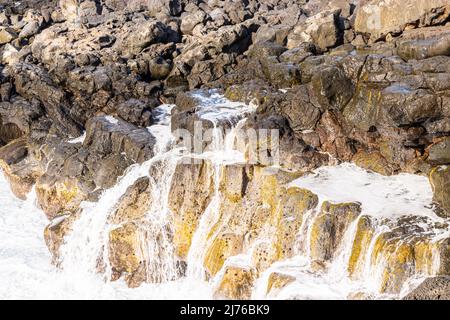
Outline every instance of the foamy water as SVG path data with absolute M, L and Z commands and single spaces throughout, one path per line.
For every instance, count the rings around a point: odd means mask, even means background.
M 432 210 L 432 193 L 431 186 L 427 178 L 422 176 L 404 173 L 392 176 L 385 176 L 362 169 L 353 164 L 346 163 L 336 166 L 328 166 L 322 167 L 314 171 L 314 173 L 300 178 L 292 182 L 291 185 L 307 189 L 318 195 L 320 200 L 327 200 L 335 203 L 354 202 L 360 202 L 362 206 L 362 213 L 377 216 L 392 217 L 411 214 L 427 216 L 435 219 L 439 219 Z
M 130 289 L 122 281 L 114 282 L 105 282 L 102 276 L 94 273 L 84 272 L 82 268 L 75 270 L 59 270 L 51 264 L 51 256 L 44 242 L 43 231 L 48 222 L 43 212 L 35 207 L 33 192 L 27 201 L 21 201 L 13 195 L 3 174 L 0 175 L 0 299 L 208 299 L 211 295 L 209 287 L 205 282 L 186 279 L 156 285 L 146 284 L 136 289 Z
M 147 129 L 156 137 L 155 157 L 141 165 L 131 166 L 111 189 L 105 190 L 97 203 L 83 202 L 80 218 L 76 220 L 61 249 L 61 270 L 50 264 L 51 256 L 44 242 L 43 231 L 48 222 L 43 212 L 36 207 L 34 191 L 26 201 L 17 200 L 11 192 L 4 176 L 0 175 L 0 299 L 211 299 L 225 267 L 209 282 L 204 280 L 203 260 L 209 244 L 208 235 L 218 216 L 220 202 L 219 179 L 222 165 L 230 163 L 243 161 L 243 155 L 233 148 L 233 130 L 223 137 L 221 128 L 215 128 L 212 150 L 191 156 L 208 159 L 212 162 L 215 187 L 211 202 L 202 215 L 188 254 L 186 276 L 180 277 L 170 237 L 170 211 L 167 206 L 171 181 L 177 162 L 184 154 L 174 145 L 170 130 L 170 113 L 173 106 L 164 104 L 155 110 L 156 124 Z M 320 201 L 344 202 L 357 201 L 361 203 L 362 213 L 377 218 L 382 217 L 393 219 L 406 215 L 424 216 L 434 221 L 442 220 L 434 214 L 431 206 L 432 194 L 427 178 L 414 175 L 403 174 L 387 177 L 361 169 L 351 163 L 337 166 L 323 167 L 294 181 L 290 185 L 308 189 L 317 194 Z M 347 274 L 347 264 L 356 230 L 357 220 L 346 231 L 341 250 L 325 271 L 313 271 L 308 253 L 310 227 L 318 210 L 312 210 L 305 214 L 298 236 L 305 238 L 306 248 L 297 251 L 293 258 L 275 263 L 256 280 L 252 296 L 256 299 L 347 299 L 351 293 L 364 292 L 374 298 L 395 298 L 399 296 L 378 294 L 379 282 L 377 265 L 372 268 L 369 263 L 360 280 L 350 280 Z M 153 201 L 147 211 L 143 225 L 144 236 L 140 239 L 147 269 L 147 279 L 163 283 L 153 284 L 144 284 L 134 289 L 128 288 L 123 280 L 112 282 L 107 249 L 109 232 L 118 226 L 110 224 L 109 217 L 119 199 L 136 180 L 145 176 L 149 176 Z M 220 122 L 227 121 L 237 129 L 244 124 L 245 116 L 252 110 L 251 106 L 228 101 L 216 92 L 206 96 L 195 95 L 202 102 L 198 108 L 203 118 L 210 120 L 216 125 Z M 284 288 L 267 293 L 268 278 L 273 271 L 291 276 L 296 279 Z M 228 258 L 224 266 L 251 267 L 250 251 Z M 420 282 L 422 276 L 413 277 L 404 285 L 401 295 L 406 293 Z M 97 273 L 97 261 L 100 256 L 106 263 L 106 273 Z M 78 144 L 84 140 L 83 136 L 69 142 Z M 439 237 L 449 237 L 447 232 Z M 118 120 L 111 118 L 112 123 Z

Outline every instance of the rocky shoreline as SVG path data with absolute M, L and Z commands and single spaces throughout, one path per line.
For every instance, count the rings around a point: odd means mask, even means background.
M 104 190 L 110 189 L 131 165 L 144 163 L 154 157 L 157 138 L 147 128 L 158 122 L 157 107 L 163 104 L 176 104 L 171 112 L 171 130 L 194 131 L 194 121 L 201 121 L 207 128 L 216 125 L 199 117 L 198 90 L 216 89 L 231 101 L 255 105 L 256 111 L 245 120 L 244 128 L 278 130 L 281 173 L 267 176 L 265 163 L 223 166 L 220 181 L 213 180 L 213 164 L 204 159 L 199 165 L 176 165 L 168 203 L 173 216 L 173 241 L 179 265 L 185 264 L 193 236 L 213 196 L 214 185 L 219 184 L 222 195 L 221 216 L 203 262 L 209 278 L 224 271 L 218 297 L 249 298 L 249 283 L 273 262 L 291 257 L 294 239 L 289 236 L 301 230 L 303 215 L 319 206 L 316 195 L 307 190 L 286 189 L 284 184 L 321 166 L 348 162 L 385 176 L 410 173 L 428 177 L 433 190 L 434 212 L 445 220 L 450 217 L 450 5 L 447 0 L 424 1 L 412 0 L 335 0 L 331 1 L 301 0 L 166 0 L 162 1 L 122 0 L 83 0 L 3 2 L 0 6 L 0 165 L 17 197 L 24 199 L 34 185 L 38 203 L 51 222 L 45 231 L 47 244 L 58 265 L 60 247 L 78 216 L 82 201 L 97 201 Z M 109 220 L 119 227 L 110 232 L 109 258 L 114 280 L 124 276 L 131 287 L 151 280 L 138 254 L 134 236 L 140 231 L 140 223 L 154 199 L 150 197 L 152 174 L 135 182 L 120 199 Z M 437 244 L 429 241 L 426 229 L 406 245 L 400 243 L 418 221 L 381 222 L 395 230 L 384 237 L 379 250 L 390 256 L 387 270 L 395 274 L 384 279 L 382 292 L 398 292 L 405 279 L 428 263 L 422 261 L 432 248 L 440 253 L 442 275 L 450 275 L 450 250 L 448 237 Z M 357 203 L 332 204 L 323 202 L 313 225 L 317 241 L 312 240 L 312 255 L 318 269 L 334 258 L 346 230 L 358 217 L 359 246 L 364 248 L 375 231 L 370 217 L 363 219 Z M 226 259 L 247 250 L 254 240 L 242 239 L 241 233 L 257 238 L 266 223 L 279 225 L 272 235 L 276 253 L 261 247 L 253 269 L 222 268 Z M 285 286 L 290 282 L 289 277 L 274 275 L 273 285 Z M 259 145 L 259 151 L 273 154 L 268 140 Z M 356 271 L 360 252 L 356 252 L 350 272 Z M 406 270 L 412 262 L 415 270 Z

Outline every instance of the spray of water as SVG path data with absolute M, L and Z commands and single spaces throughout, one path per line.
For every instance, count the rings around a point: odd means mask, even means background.
M 227 266 L 251 267 L 251 255 L 257 244 L 270 242 L 272 230 L 263 233 L 240 255 L 228 258 L 215 277 L 206 282 L 203 263 L 207 249 L 212 242 L 211 230 L 220 218 L 221 193 L 219 187 L 223 165 L 244 162 L 244 155 L 236 147 L 237 131 L 245 126 L 245 117 L 254 110 L 254 106 L 231 102 L 214 91 L 194 95 L 200 102 L 197 115 L 213 124 L 212 139 L 209 150 L 199 154 L 188 154 L 189 157 L 205 159 L 211 162 L 214 185 L 211 201 L 201 216 L 186 259 L 187 271 L 181 269 L 173 245 L 172 213 L 168 205 L 170 188 L 177 163 L 186 155 L 186 150 L 175 145 L 170 128 L 170 114 L 173 106 L 163 105 L 155 110 L 155 124 L 147 129 L 155 136 L 154 157 L 143 164 L 130 166 L 112 189 L 104 191 L 97 202 L 84 202 L 81 207 L 79 217 L 74 223 L 61 248 L 62 269 L 58 270 L 49 264 L 50 256 L 41 237 L 46 222 L 43 213 L 35 208 L 33 191 L 25 203 L 14 199 L 4 179 L 0 175 L 0 199 L 7 207 L 0 210 L 0 289 L 0 297 L 62 298 L 210 298 Z M 360 217 L 349 226 L 335 256 L 322 271 L 312 268 L 310 249 L 312 226 L 319 212 L 318 208 L 305 213 L 297 235 L 292 258 L 276 262 L 259 275 L 255 283 L 252 298 L 303 299 L 345 299 L 352 293 L 364 291 L 376 298 L 391 297 L 378 294 L 386 264 L 386 255 L 375 259 L 373 254 L 378 238 L 391 229 L 388 224 L 379 222 L 385 219 L 395 221 L 412 212 L 418 217 L 425 217 L 431 221 L 443 222 L 429 207 L 432 192 L 426 178 L 406 174 L 390 177 L 369 173 L 350 164 L 321 168 L 294 181 L 289 185 L 308 189 L 319 196 L 319 201 L 346 202 L 357 201 L 362 204 L 362 213 L 374 219 L 375 231 L 362 258 L 360 272 L 351 280 L 347 271 Z M 145 263 L 146 283 L 135 289 L 129 289 L 122 280 L 111 282 L 112 272 L 108 255 L 109 233 L 119 226 L 112 223 L 110 217 L 127 189 L 141 177 L 149 177 L 151 202 L 139 226 L 139 254 Z M 266 293 L 270 275 L 275 272 L 291 276 L 296 280 L 283 288 Z M 400 294 L 404 294 L 417 285 L 424 275 L 414 273 L 405 283 Z M 433 251 L 427 274 L 436 274 L 440 266 L 439 254 Z M 430 235 L 435 243 L 449 236 L 449 231 L 435 230 L 428 225 Z M 103 272 L 99 275 L 99 261 L 104 264 Z M 193 291 L 200 295 L 193 297 Z

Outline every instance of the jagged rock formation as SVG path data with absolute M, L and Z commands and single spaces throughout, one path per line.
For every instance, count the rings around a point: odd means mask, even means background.
M 35 184 L 38 203 L 52 222 L 45 231 L 46 241 L 57 263 L 60 247 L 78 213 L 81 201 L 96 201 L 102 191 L 112 187 L 130 165 L 141 164 L 154 156 L 155 137 L 145 128 L 157 121 L 156 107 L 164 103 L 177 103 L 172 112 L 172 129 L 194 130 L 193 122 L 200 119 L 208 129 L 216 124 L 199 116 L 199 101 L 186 91 L 202 88 L 218 88 L 229 100 L 255 104 L 257 108 L 244 124 L 244 128 L 280 130 L 280 150 L 272 150 L 269 141 L 262 141 L 258 148 L 268 154 L 281 153 L 281 173 L 272 174 L 264 162 L 223 165 L 218 180 L 214 175 L 216 168 L 207 159 L 193 165 L 176 164 L 167 204 L 173 214 L 170 235 L 180 267 L 185 263 L 202 215 L 210 204 L 218 187 L 219 217 L 207 237 L 203 263 L 208 277 L 222 276 L 215 296 L 223 298 L 250 298 L 254 280 L 274 262 L 293 257 L 297 235 L 306 225 L 311 226 L 311 239 L 303 239 L 303 251 L 309 245 L 316 269 L 325 269 L 342 246 L 343 237 L 351 224 L 358 224 L 348 264 L 350 277 L 357 277 L 365 263 L 366 249 L 378 234 L 372 257 L 373 264 L 384 263 L 380 292 L 398 292 L 405 280 L 416 272 L 432 275 L 450 273 L 448 238 L 433 243 L 429 233 L 431 221 L 379 220 L 362 214 L 359 203 L 319 203 L 317 195 L 309 190 L 285 186 L 302 174 L 321 166 L 346 161 L 384 175 L 406 172 L 429 176 L 438 215 L 450 218 L 449 172 L 450 158 L 450 6 L 448 1 L 322 0 L 224 0 L 169 0 L 159 1 L 91 0 L 35 1 L 4 1 L 0 6 L 0 165 L 18 197 L 24 198 Z M 119 227 L 111 230 L 107 249 L 114 280 L 124 275 L 130 287 L 153 280 L 146 257 L 139 243 L 147 207 L 151 206 L 153 184 L 147 179 L 140 179 L 131 186 L 115 206 L 109 222 Z M 225 264 L 227 258 L 247 252 L 253 247 L 251 268 Z M 293 281 L 289 275 L 273 273 L 267 291 L 278 290 Z M 441 269 L 434 271 L 429 261 L 432 254 L 440 257 Z M 380 225 L 389 227 L 391 231 L 381 235 L 377 232 Z M 403 241 L 411 229 L 415 231 L 407 243 Z M 312 222 L 307 219 L 313 210 L 316 215 Z M 249 158 L 245 143 L 241 150 Z M 259 241 L 262 233 L 267 241 Z

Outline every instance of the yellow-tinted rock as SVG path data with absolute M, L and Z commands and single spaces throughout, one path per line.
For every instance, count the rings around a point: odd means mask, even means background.
M 360 203 L 347 203 L 333 204 L 327 201 L 322 204 L 321 212 L 314 220 L 311 230 L 310 242 L 311 258 L 313 259 L 326 261 L 332 259 L 341 244 L 347 230 L 351 223 L 357 219 L 361 211 Z
M 434 255 L 436 252 L 436 246 L 428 240 L 423 241 L 418 241 L 414 246 L 415 271 L 424 275 L 432 275 L 434 270 L 433 269 Z
M 272 272 L 269 276 L 266 294 L 267 293 L 268 294 L 273 290 L 279 290 L 285 287 L 296 280 L 296 278 L 290 275 L 277 272 Z
M 149 209 L 151 202 L 151 196 L 149 188 L 149 184 L 150 182 L 148 177 L 144 177 L 139 179 L 131 186 L 127 190 L 123 196 L 118 200 L 117 208 L 110 217 L 110 221 L 114 224 L 120 224 L 143 218 Z
M 318 197 L 310 191 L 305 189 L 301 189 L 297 187 L 292 187 L 282 192 L 282 195 L 277 214 L 278 219 L 277 224 L 277 230 L 275 243 L 277 249 L 276 256 L 276 260 L 286 259 L 292 257 L 294 253 L 293 249 L 298 232 L 302 224 L 303 216 L 307 211 L 315 208 L 318 203 Z
M 129 288 L 135 288 L 139 287 L 142 283 L 148 280 L 147 277 L 147 267 L 145 263 L 141 263 L 138 268 L 138 269 L 131 273 L 125 275 L 124 279 L 127 284 Z
M 224 274 L 217 288 L 214 293 L 214 299 L 220 299 L 243 300 L 250 299 L 254 281 L 255 279 L 255 273 L 253 269 L 250 269 L 232 266 L 228 266 L 225 270 Z
M 243 239 L 242 235 L 231 233 L 222 233 L 217 236 L 214 240 L 211 245 L 207 250 L 204 262 L 204 266 L 211 276 L 214 276 L 222 267 L 224 263 L 227 258 L 241 253 L 242 249 Z
M 260 186 L 261 190 L 260 197 L 261 202 L 271 207 L 271 208 L 275 208 L 278 202 L 279 198 L 280 181 L 278 180 L 276 175 L 272 173 L 272 174 L 262 167 L 255 167 L 255 175 L 257 179 L 255 179 Z
M 55 218 L 49 225 L 47 225 L 44 231 L 44 238 L 47 246 L 52 255 L 54 264 L 59 264 L 59 251 L 60 247 L 64 244 L 64 237 L 71 231 L 71 227 L 73 223 L 77 218 L 77 214 L 73 214 L 71 215 L 67 215 Z
M 395 294 L 399 293 L 406 280 L 414 275 L 423 276 L 450 275 L 450 240 L 446 238 L 436 241 L 436 234 L 440 232 L 445 232 L 449 229 L 447 223 L 437 222 L 429 218 L 408 215 L 394 219 L 385 219 L 377 220 L 373 222 L 379 224 L 378 230 L 387 230 L 378 235 L 374 242 L 373 246 L 368 246 L 372 249 L 370 262 L 370 271 L 379 282 L 379 290 L 383 293 L 391 293 Z
M 171 187 L 169 193 L 169 207 L 173 214 L 174 240 L 175 252 L 180 259 L 185 259 L 189 250 L 194 232 L 197 228 L 201 216 L 209 203 L 214 192 L 213 169 L 211 163 L 205 160 L 198 160 L 198 162 L 186 163 L 182 163 L 187 160 L 182 159 L 177 165 L 172 180 Z
M 448 238 L 441 240 L 435 244 L 437 253 L 439 256 L 439 263 L 440 261 L 438 273 L 440 275 L 445 275 L 450 276 L 450 238 Z
M 39 178 L 35 188 L 38 202 L 40 206 L 47 216 L 51 219 L 66 212 L 76 212 L 78 209 L 81 202 L 87 198 L 87 194 L 82 191 L 79 187 L 77 179 L 66 178 L 59 181 L 52 181 L 48 184 L 44 179 Z
M 19 175 L 2 161 L 0 159 L 0 170 L 2 170 L 11 187 L 11 190 L 15 196 L 16 196 L 20 199 L 25 200 L 28 194 L 31 190 L 34 180 L 32 179 L 22 177 Z
M 324 261 L 318 260 L 312 260 L 310 264 L 310 267 L 312 271 L 317 272 L 322 272 L 326 271 L 327 265 Z
M 433 190 L 433 200 L 438 203 L 441 209 L 440 214 L 445 217 L 450 217 L 450 166 L 440 166 L 432 169 L 430 173 L 429 179 Z
M 229 201 L 233 202 L 237 202 L 241 201 L 246 192 L 246 188 L 250 178 L 248 176 L 247 170 L 247 166 L 243 165 L 235 164 L 230 165 L 224 165 L 222 169 L 220 181 L 220 191 Z
M 265 242 L 260 242 L 256 244 L 252 253 L 252 257 L 251 258 L 252 264 L 255 268 L 259 274 L 265 270 L 270 267 L 270 266 L 275 260 L 276 253 L 275 251 L 276 249 L 272 242 L 267 241 L 263 241 Z
M 390 293 L 398 293 L 400 290 L 405 280 L 411 276 L 414 272 L 414 254 L 413 247 L 406 243 L 402 243 L 398 245 L 392 244 L 388 245 L 387 249 L 384 253 L 389 255 L 387 258 L 387 266 L 384 272 L 380 291 Z M 396 248 L 392 247 L 396 246 Z
M 355 276 L 360 272 L 364 265 L 364 260 L 370 245 L 370 243 L 373 237 L 374 233 L 373 227 L 369 216 L 361 216 L 358 221 L 358 223 L 355 238 L 353 244 L 351 253 L 348 264 L 348 271 L 350 276 Z
M 414 248 L 412 244 L 407 243 L 396 237 L 394 233 L 390 232 L 387 232 L 380 235 L 375 242 L 371 258 L 372 268 L 379 269 L 381 266 L 380 285 L 379 290 L 383 293 L 398 293 L 403 285 L 404 281 L 414 273 Z
M 266 224 L 277 224 L 276 210 L 281 197 L 281 190 L 286 178 L 282 172 L 274 172 L 259 166 L 247 166 L 245 175 L 242 175 L 244 182 L 241 186 L 245 186 L 242 200 L 236 203 L 230 201 L 229 197 L 226 197 L 221 206 L 222 218 L 222 225 L 230 228 L 236 229 L 243 233 L 250 231 L 254 240 L 263 229 Z
M 111 231 L 109 237 L 109 257 L 112 268 L 117 272 L 130 274 L 138 270 L 140 265 L 144 260 L 140 249 L 139 234 L 139 228 L 137 224 L 133 223 L 128 223 Z
M 361 150 L 355 154 L 352 160 L 356 165 L 369 170 L 379 173 L 383 175 L 392 175 L 393 171 L 392 169 L 384 157 L 380 153 L 375 151 L 373 152 L 366 152 Z
M 258 238 L 264 230 L 264 228 L 268 221 L 272 218 L 272 214 L 273 214 L 272 210 L 269 206 L 263 205 L 262 206 L 258 206 L 255 211 L 251 218 L 249 231 L 247 235 L 249 241 L 253 241 L 251 240 Z
M 258 241 L 262 239 L 267 240 L 272 246 L 265 252 L 260 252 L 262 256 L 255 255 L 255 263 L 260 271 L 267 267 L 268 261 L 273 262 L 276 254 L 274 239 L 281 213 L 279 207 L 282 196 L 285 192 L 283 185 L 293 180 L 297 175 L 280 170 L 276 171 L 260 166 L 233 164 L 222 170 L 221 178 L 226 181 L 220 181 L 220 203 L 215 222 L 208 232 L 207 241 L 213 243 L 218 234 L 229 233 L 244 235 L 242 251 L 246 252 Z M 270 252 L 270 257 L 265 253 Z M 210 245 L 208 252 L 212 250 Z
M 5 27 L 0 26 L 0 45 L 3 45 L 10 42 L 18 37 L 17 33 L 11 28 Z
M 388 235 L 387 233 L 383 233 L 383 234 L 378 235 L 373 246 L 370 259 L 371 261 L 371 265 L 373 266 L 379 261 L 383 258 L 383 250 L 384 248 L 387 244 Z

